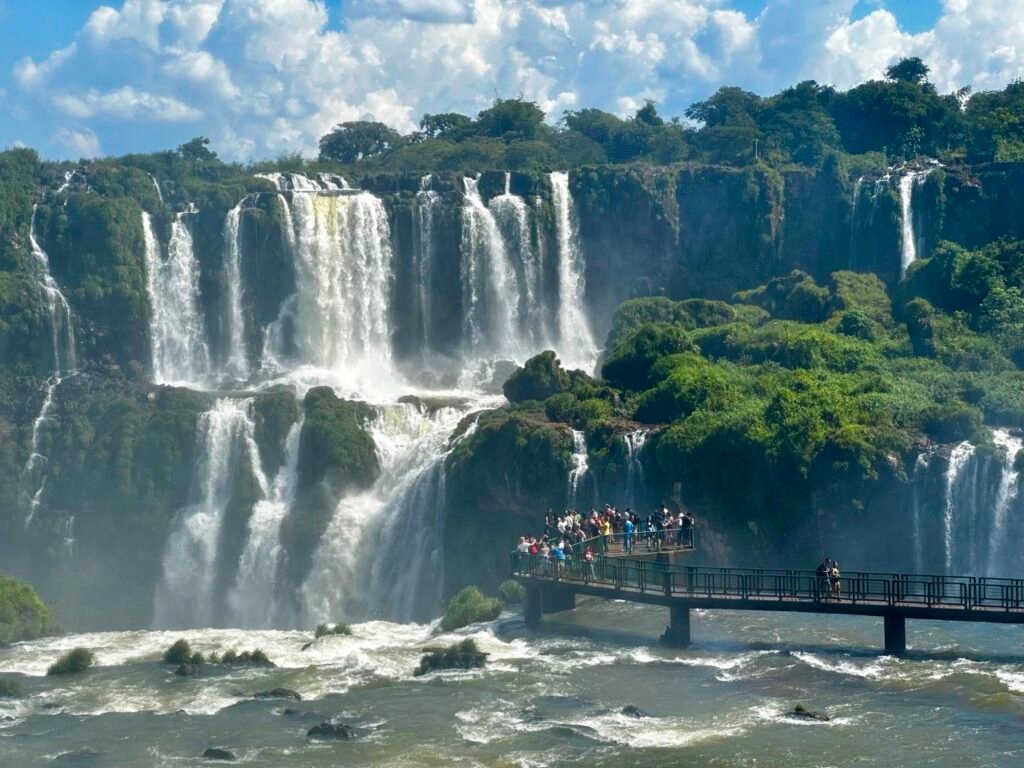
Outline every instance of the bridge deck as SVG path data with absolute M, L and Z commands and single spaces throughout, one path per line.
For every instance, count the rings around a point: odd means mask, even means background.
M 512 574 L 526 586 L 545 585 L 582 594 L 683 608 L 786 611 L 983 622 L 1024 623 L 1024 579 L 1007 579 L 847 572 L 842 575 L 838 596 L 832 593 L 828 582 L 810 571 L 695 567 L 621 557 L 612 551 L 589 565 L 577 557 L 559 565 L 542 557 L 513 553 Z

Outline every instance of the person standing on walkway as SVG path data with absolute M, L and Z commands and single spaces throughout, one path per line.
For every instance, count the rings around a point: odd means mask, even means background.
M 633 548 L 634 523 L 628 518 L 626 518 L 623 523 L 624 543 L 624 551 L 627 553 L 631 553 Z

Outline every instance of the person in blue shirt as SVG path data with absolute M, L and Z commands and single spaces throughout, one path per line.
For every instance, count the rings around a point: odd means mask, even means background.
M 627 517 L 625 520 L 623 527 L 624 537 L 624 551 L 628 553 L 632 552 L 632 544 L 634 529 L 634 525 L 631 519 Z
M 561 543 L 553 549 L 551 554 L 555 562 L 556 576 L 560 576 L 566 559 L 566 555 Z

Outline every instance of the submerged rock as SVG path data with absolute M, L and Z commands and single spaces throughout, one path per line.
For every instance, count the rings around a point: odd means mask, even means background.
M 427 649 L 428 653 L 422 657 L 419 666 L 414 672 L 414 676 L 421 676 L 431 672 L 449 669 L 464 669 L 481 668 L 485 666 L 488 653 L 480 652 L 474 640 L 468 638 L 460 642 L 443 649 Z
M 321 739 L 348 740 L 355 737 L 355 732 L 353 728 L 347 725 L 325 721 L 313 727 L 307 733 L 307 737 L 315 739 Z
M 181 663 L 174 672 L 178 676 L 198 676 L 201 672 L 202 668 L 200 664 L 186 663 Z
M 58 754 L 55 759 L 56 762 L 67 763 L 90 762 L 99 757 L 99 752 L 89 748 L 84 748 Z
M 621 713 L 623 715 L 636 718 L 648 718 L 649 716 L 646 712 L 631 704 L 622 708 Z
M 785 714 L 786 717 L 796 719 L 823 722 L 830 722 L 831 718 L 826 714 L 808 710 L 803 704 L 797 704 L 794 708 Z
M 221 748 L 208 748 L 203 752 L 202 757 L 209 760 L 230 761 L 234 761 L 237 759 L 234 753 L 227 749 Z
M 296 701 L 302 701 L 302 696 L 297 692 L 293 690 L 285 688 L 274 688 L 269 690 L 256 692 L 252 694 L 252 698 L 259 699 L 269 699 L 273 698 L 284 699 L 290 699 Z

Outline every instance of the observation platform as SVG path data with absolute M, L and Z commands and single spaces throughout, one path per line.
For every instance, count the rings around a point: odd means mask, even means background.
M 838 595 L 833 593 L 828 582 L 812 571 L 697 567 L 673 562 L 693 549 L 692 544 L 651 551 L 642 538 L 627 553 L 623 542 L 612 542 L 589 565 L 574 551 L 568 560 L 560 563 L 543 557 L 513 552 L 511 558 L 511 576 L 526 588 L 525 618 L 528 625 L 537 625 L 543 614 L 574 609 L 576 594 L 669 607 L 671 620 L 661 640 L 673 646 L 684 646 L 690 643 L 690 609 L 718 609 L 872 616 L 883 618 L 885 650 L 897 654 L 906 652 L 906 620 L 913 619 L 1016 624 L 1024 624 L 1024 579 L 842 572 Z

